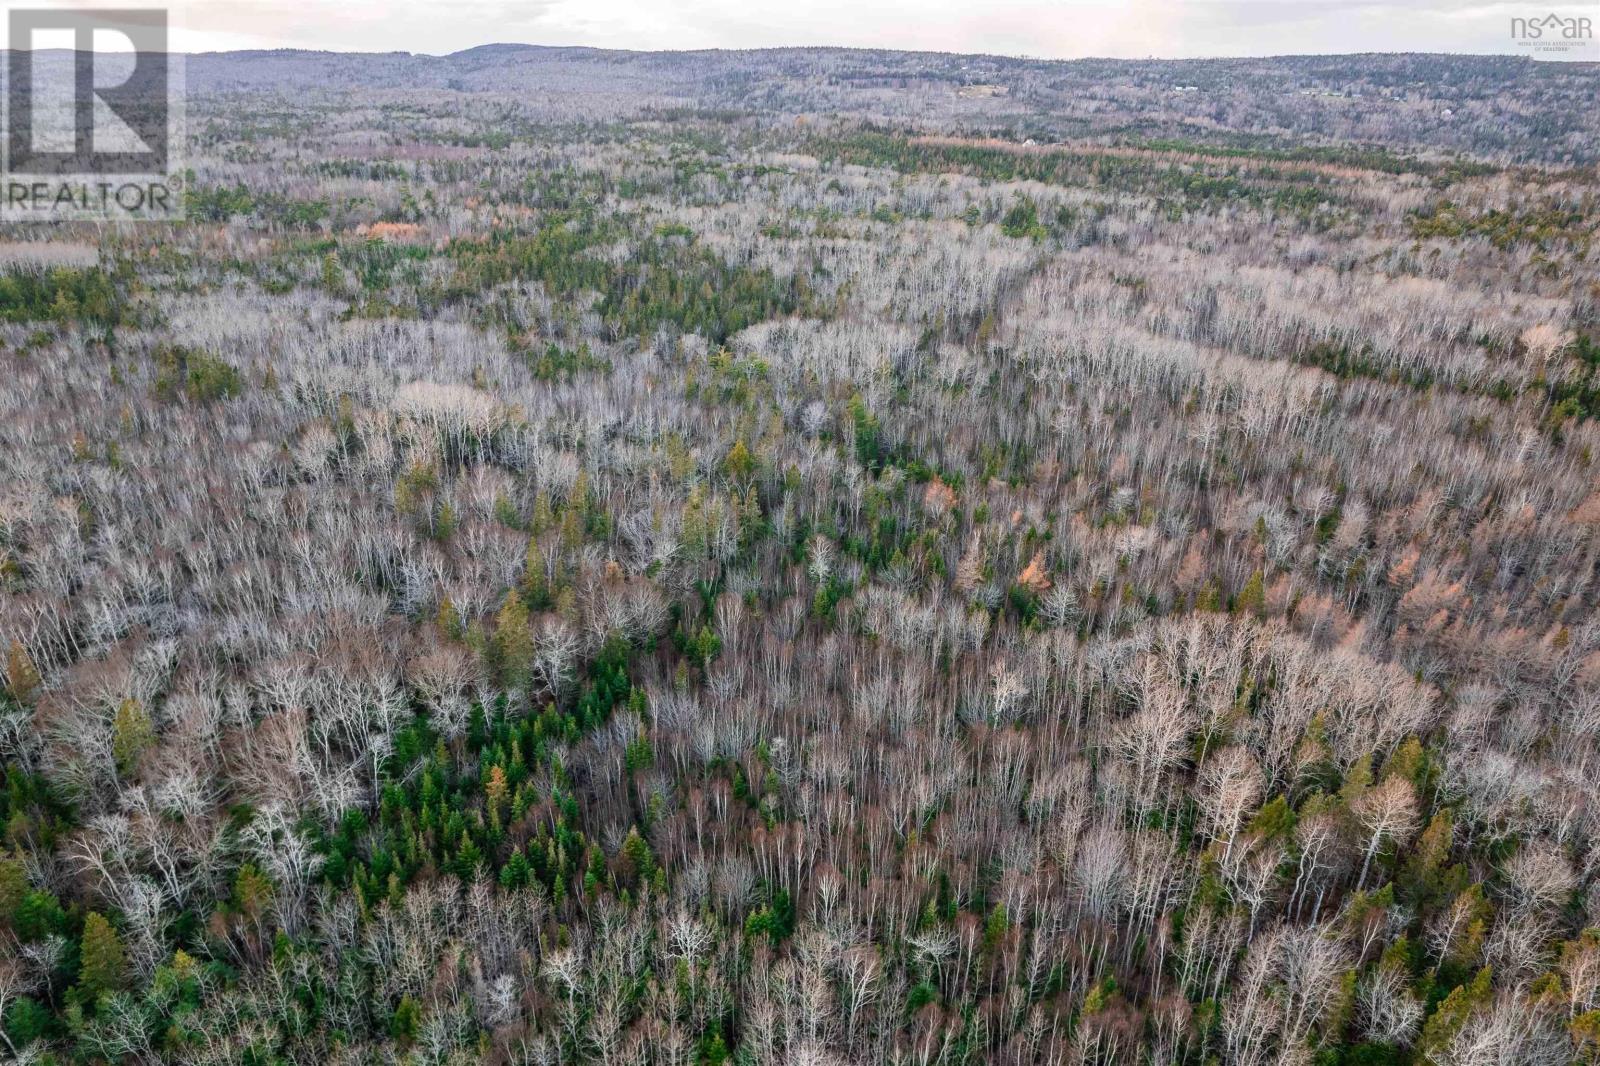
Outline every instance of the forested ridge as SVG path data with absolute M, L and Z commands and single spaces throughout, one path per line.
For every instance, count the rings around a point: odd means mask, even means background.
M 1600 176 L 1574 146 L 1590 75 L 1458 56 L 1104 66 L 814 51 L 722 55 L 692 82 L 680 58 L 589 54 L 361 57 L 305 94 L 271 85 L 272 70 L 336 59 L 263 53 L 194 79 L 186 222 L 6 228 L 0 263 L 0 1044 L 20 1063 L 1134 1064 L 1186 1066 L 1558 1066 L 1600 1059 L 1600 409 Z M 1055 95 L 1098 72 L 1105 97 L 1075 135 Z M 1442 133 L 1418 121 L 1421 78 L 1469 113 Z M 1359 89 L 1307 96 L 1300 78 Z M 1543 100 L 1545 133 L 1518 122 Z

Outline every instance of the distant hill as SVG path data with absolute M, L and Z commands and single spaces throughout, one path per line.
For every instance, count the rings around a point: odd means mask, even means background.
M 1555 162 L 1592 160 L 1600 139 L 1600 69 L 1593 65 L 1536 63 L 1523 57 L 1384 54 L 1203 60 L 1042 60 L 997 56 L 834 48 L 644 52 L 497 43 L 440 56 L 399 53 L 361 54 L 285 50 L 200 54 L 189 58 L 189 86 L 196 92 L 256 91 L 419 90 L 554 95 L 562 105 L 612 113 L 676 106 L 772 115 L 833 114 L 971 132 L 1010 131 L 1042 140 L 1123 134 L 1214 140 L 1239 135 L 1256 144 L 1277 134 L 1296 140 L 1357 141 L 1413 150 L 1433 148 L 1499 158 Z
M 508 94 L 555 117 L 627 118 L 673 108 L 775 117 L 837 116 L 915 129 L 1053 140 L 1130 137 L 1230 143 L 1251 148 L 1278 143 L 1358 143 L 1408 151 L 1465 153 L 1501 161 L 1592 163 L 1600 146 L 1600 65 L 1535 63 L 1525 57 L 1387 54 L 1200 60 L 1043 60 L 998 56 L 835 48 L 645 52 L 495 42 L 447 55 L 266 50 L 195 54 L 185 57 L 190 94 L 287 93 L 301 100 L 350 91 Z

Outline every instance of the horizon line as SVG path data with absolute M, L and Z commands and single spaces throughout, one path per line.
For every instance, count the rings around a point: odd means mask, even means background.
M 1043 63 L 1111 62 L 1116 63 L 1207 63 L 1263 60 L 1398 57 L 1408 56 L 1471 59 L 1513 59 L 1551 66 L 1600 66 L 1600 60 L 1541 61 L 1530 54 L 1515 52 L 1437 51 L 1404 49 L 1389 51 L 1284 52 L 1180 56 L 1155 54 L 1136 57 L 1101 55 L 1057 57 L 1017 53 L 945 50 L 852 45 L 805 44 L 740 47 L 666 48 L 649 49 L 581 44 L 549 44 L 514 41 L 489 41 L 450 52 L 434 53 L 398 49 L 371 50 L 293 46 L 200 50 L 168 50 L 165 55 L 188 57 L 295 54 L 313 56 L 382 57 L 446 60 L 482 50 L 499 48 L 619 54 L 639 56 L 729 54 L 787 52 L 850 52 L 978 58 Z M 80 50 L 64 48 L 13 48 L 7 45 L 0 52 L 74 53 Z M 127 53 L 135 50 L 109 48 L 90 51 L 110 53 Z

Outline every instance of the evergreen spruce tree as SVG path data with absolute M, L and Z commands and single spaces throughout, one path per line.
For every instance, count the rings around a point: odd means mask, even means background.
M 106 918 L 97 912 L 92 912 L 86 917 L 80 948 L 79 985 L 90 999 L 121 988 L 126 978 L 127 965 L 126 954 L 121 938 Z

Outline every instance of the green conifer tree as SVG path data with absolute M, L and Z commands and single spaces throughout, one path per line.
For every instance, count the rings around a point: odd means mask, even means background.
M 106 918 L 97 912 L 92 912 L 86 917 L 80 948 L 79 985 L 90 999 L 121 988 L 126 978 L 127 965 L 126 954 L 121 938 Z

